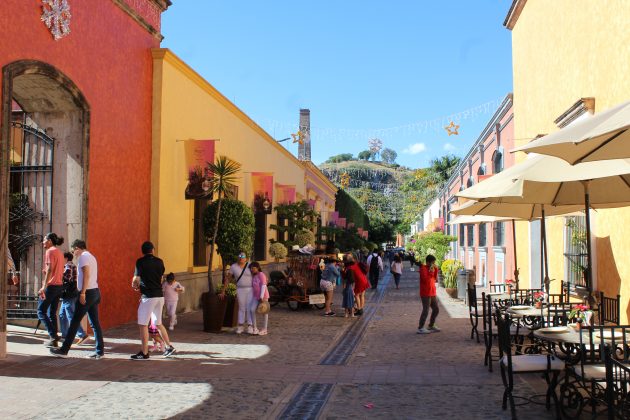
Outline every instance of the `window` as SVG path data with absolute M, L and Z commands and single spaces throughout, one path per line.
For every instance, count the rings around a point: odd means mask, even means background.
M 474 225 L 470 224 L 468 225 L 467 226 L 467 246 L 469 247 L 473 247 L 474 245 Z
M 504 230 L 505 230 L 504 222 L 494 222 L 493 231 L 493 245 L 496 246 L 504 246 L 505 240 L 505 234 Z
M 492 157 L 493 173 L 494 174 L 500 173 L 503 169 L 503 154 L 501 150 L 501 147 L 494 152 L 494 153 Z
M 463 247 L 465 244 L 465 225 L 461 224 L 459 224 L 459 245 Z
M 210 200 L 194 200 L 194 227 L 193 250 L 193 266 L 203 266 L 207 265 L 207 255 L 208 245 L 205 237 L 204 228 L 203 217 L 205 210 L 208 207 Z
M 485 247 L 487 244 L 486 238 L 487 236 L 487 228 L 486 223 L 480 223 L 479 226 L 479 247 Z
M 571 291 L 575 291 L 576 286 L 591 290 L 591 286 L 587 282 L 586 276 L 587 258 L 585 216 L 573 216 L 565 218 L 565 277 Z

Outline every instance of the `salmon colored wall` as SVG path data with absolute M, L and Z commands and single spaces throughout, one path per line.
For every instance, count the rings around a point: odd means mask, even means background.
M 41 3 L 37 1 L 3 0 L 0 12 L 2 39 L 0 43 L 0 68 L 17 60 L 37 60 L 50 64 L 69 77 L 83 93 L 90 106 L 89 176 L 87 241 L 88 247 L 99 262 L 99 283 L 103 297 L 100 308 L 101 322 L 105 328 L 133 320 L 136 315 L 138 296 L 129 286 L 134 267 L 135 259 L 139 257 L 141 243 L 149 237 L 152 68 L 151 48 L 159 46 L 159 41 L 142 28 L 111 1 L 89 0 L 71 2 L 71 34 L 55 42 L 48 29 L 41 20 Z M 66 238 L 68 243 L 77 238 Z
M 630 32 L 627 27 L 630 20 L 630 2 L 611 0 L 588 1 L 562 0 L 529 0 L 525 5 L 512 31 L 515 131 L 518 146 L 540 134 L 558 131 L 554 121 L 580 98 L 595 97 L 595 113 L 600 112 L 630 99 Z M 630 318 L 630 249 L 628 243 L 630 236 L 630 210 L 626 209 L 592 211 L 595 237 L 597 288 L 612 296 L 621 293 L 622 324 Z M 549 223 L 549 244 L 550 278 L 564 278 L 563 233 L 564 220 L 557 219 Z M 519 245 L 519 259 L 525 263 L 529 251 L 529 240 Z

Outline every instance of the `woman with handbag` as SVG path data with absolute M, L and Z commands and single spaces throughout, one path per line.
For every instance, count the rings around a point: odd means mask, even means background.
M 258 331 L 257 324 L 257 311 L 260 305 L 264 305 L 264 302 L 268 302 L 269 296 L 267 288 L 267 279 L 258 262 L 252 262 L 249 264 L 252 277 L 252 288 L 253 296 L 250 308 L 250 312 L 253 322 L 253 335 L 267 335 L 268 319 L 268 313 L 263 313 L 263 321 L 262 328 Z
M 253 296 L 252 283 L 252 273 L 250 272 L 246 253 L 242 251 L 239 253 L 237 262 L 231 265 L 229 272 L 235 281 L 237 289 L 237 297 L 239 309 L 238 312 L 238 325 L 236 331 L 237 334 L 241 334 L 244 330 L 244 324 L 248 323 L 247 332 L 249 334 L 253 334 L 254 332 L 253 322 L 251 317 L 250 308 Z

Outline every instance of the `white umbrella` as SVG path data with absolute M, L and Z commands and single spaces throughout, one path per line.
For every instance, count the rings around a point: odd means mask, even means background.
M 486 201 L 516 204 L 542 204 L 545 213 L 555 212 L 558 206 L 569 206 L 582 204 L 586 210 L 587 250 L 587 278 L 590 288 L 592 262 L 589 209 L 620 207 L 630 205 L 630 160 L 626 159 L 584 163 L 573 166 L 561 159 L 550 156 L 535 155 L 457 194 L 457 196 L 484 202 Z
M 535 140 L 525 145 L 512 150 L 538 153 L 558 157 L 572 164 L 587 162 L 625 158 L 630 158 L 630 101 L 629 101 L 570 125 L 558 131 Z

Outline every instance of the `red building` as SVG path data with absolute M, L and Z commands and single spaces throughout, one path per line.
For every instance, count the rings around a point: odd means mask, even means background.
M 514 146 L 514 122 L 512 94 L 508 94 L 451 177 L 439 195 L 440 207 L 440 217 L 446 215 L 446 220 L 452 220 L 455 216 L 450 214 L 451 209 L 458 207 L 458 200 L 454 194 L 477 183 L 483 179 L 515 164 L 514 156 L 509 152 Z M 478 286 L 486 286 L 491 282 L 502 282 L 507 278 L 512 278 L 514 270 L 514 244 L 512 238 L 511 222 L 494 222 L 481 224 L 457 225 L 446 224 L 444 232 L 458 237 L 458 241 L 451 246 L 452 250 L 449 257 L 459 259 L 467 269 L 474 269 Z
M 51 230 L 66 238 L 65 251 L 74 239 L 83 238 L 99 262 L 98 278 L 103 298 L 101 306 L 101 324 L 106 328 L 135 319 L 138 296 L 129 290 L 135 259 L 140 256 L 140 244 L 149 237 L 152 112 L 152 48 L 160 47 L 160 15 L 170 4 L 170 0 L 3 0 L 0 10 L 0 56 L 2 99 L 0 106 L 1 157 L 0 162 L 0 256 L 4 262 L 7 243 L 20 268 L 20 294 L 32 295 L 41 281 L 42 235 Z M 0 340 L 6 329 L 6 283 L 3 279 L 0 288 Z M 1 263 L 0 273 L 5 280 L 5 265 Z

